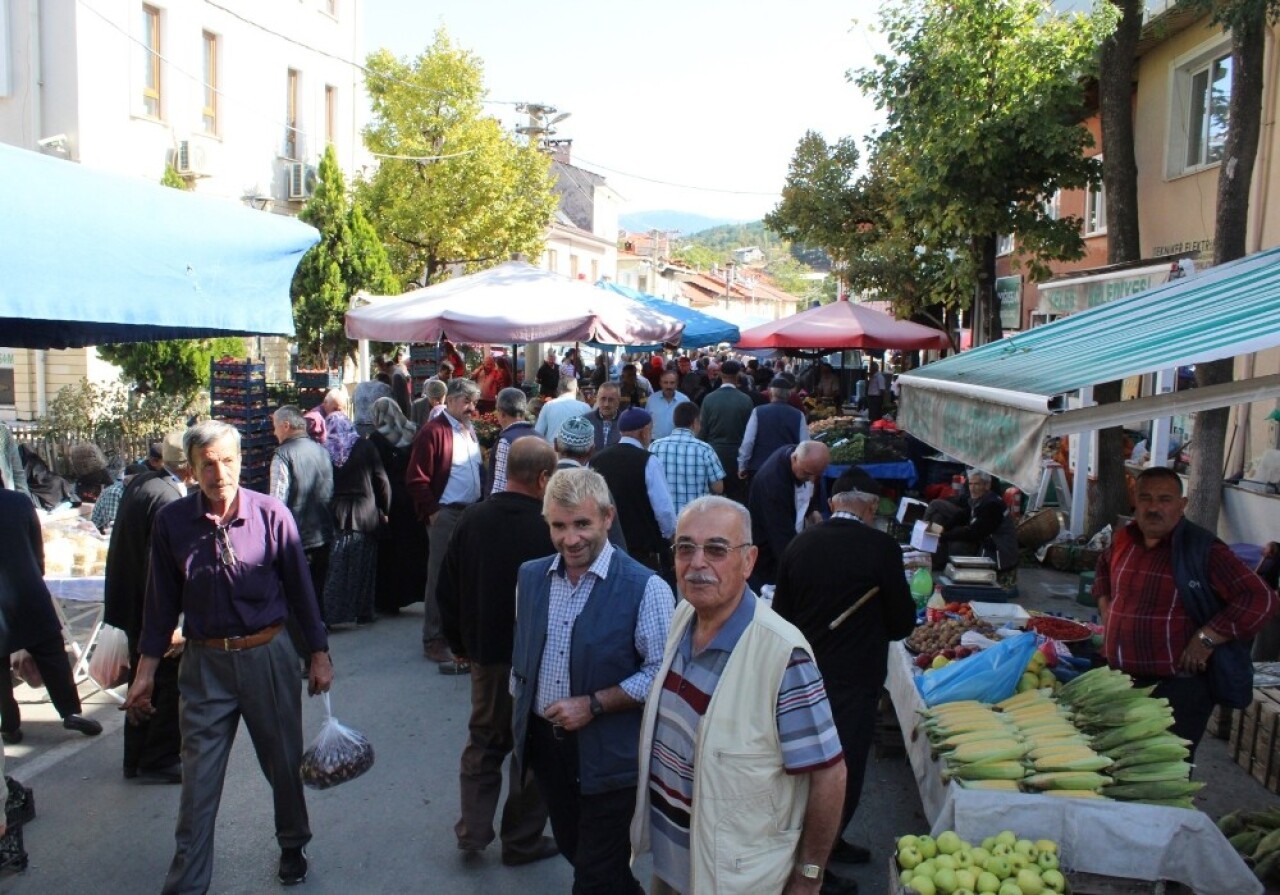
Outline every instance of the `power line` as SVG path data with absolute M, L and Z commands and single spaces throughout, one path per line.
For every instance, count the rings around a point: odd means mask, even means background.
M 770 197 L 776 198 L 781 195 L 781 191 L 768 192 L 725 189 L 671 182 L 629 173 L 600 164 L 579 156 L 576 160 L 595 168 L 625 177 L 653 184 L 688 190 L 735 195 Z

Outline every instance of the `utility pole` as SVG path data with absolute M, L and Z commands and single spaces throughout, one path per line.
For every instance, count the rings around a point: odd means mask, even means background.
M 515 105 L 516 110 L 527 115 L 527 124 L 515 128 L 516 132 L 529 138 L 531 143 L 546 151 L 550 138 L 556 134 L 555 125 L 571 116 L 568 112 L 556 114 L 558 110 L 553 106 L 534 102 L 522 102 Z

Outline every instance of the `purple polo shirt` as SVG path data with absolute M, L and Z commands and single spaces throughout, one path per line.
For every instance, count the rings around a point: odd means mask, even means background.
M 239 488 L 237 516 L 224 525 L 236 561 L 230 566 L 220 560 L 216 523 L 210 518 L 207 500 L 200 491 L 165 506 L 156 514 L 139 652 L 146 656 L 161 657 L 167 649 L 180 612 L 183 616 L 183 635 L 190 640 L 243 636 L 284 621 L 291 608 L 312 651 L 328 649 L 326 635 L 297 528 L 288 507 L 273 497 Z

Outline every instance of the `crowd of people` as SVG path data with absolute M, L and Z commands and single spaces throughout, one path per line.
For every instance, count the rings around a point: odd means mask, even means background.
M 791 371 L 729 356 L 653 357 L 618 368 L 549 352 L 535 374 L 536 397 L 511 384 L 511 368 L 487 356 L 471 371 L 451 352 L 414 401 L 398 380 L 399 357 L 388 358 L 383 389 L 333 389 L 318 407 L 280 406 L 272 417 L 277 446 L 266 495 L 239 488 L 240 440 L 234 427 L 210 421 L 170 434 L 158 447 L 157 467 L 135 473 L 119 493 L 107 562 L 106 620 L 126 633 L 132 661 L 123 756 L 124 778 L 182 784 L 175 851 L 163 892 L 204 892 L 212 875 L 213 831 L 228 749 L 242 717 L 273 791 L 281 884 L 305 880 L 310 829 L 301 783 L 300 671 L 314 696 L 332 683 L 329 634 L 423 601 L 422 653 L 442 674 L 471 676 L 471 713 L 461 759 L 457 847 L 473 857 L 499 839 L 501 862 L 513 867 L 561 855 L 573 866 L 574 893 L 857 892 L 857 884 L 829 865 L 865 863 L 871 852 L 843 835 L 858 808 L 890 643 L 911 632 L 916 614 L 897 542 L 873 526 L 882 486 L 857 466 L 828 477 L 829 449 L 810 437 Z M 1167 691 L 1188 738 L 1212 701 L 1206 673 L 1213 650 L 1251 638 L 1276 611 L 1275 594 L 1210 541 L 1196 540 L 1196 568 L 1167 559 L 1171 535 L 1185 532 L 1179 482 L 1155 475 L 1140 481 L 1136 527 L 1098 570 L 1100 606 L 1118 625 L 1107 658 Z M 1004 550 L 1008 535 L 989 476 L 974 472 L 966 505 L 932 510 L 948 517 L 947 550 Z M 0 611 L 42 589 L 35 510 L 0 514 L 9 543 L 32 542 L 21 563 L 0 562 Z M 1226 608 L 1193 624 L 1177 599 L 1149 605 L 1176 577 L 1199 573 Z M 71 698 L 49 687 L 68 728 L 94 734 Z M 9 625 L 0 646 L 66 655 Z M 483 446 L 475 424 L 484 405 L 499 421 L 494 442 Z M 633 874 L 632 856 L 653 855 L 653 878 L 644 886 Z M 0 700 L 0 731 L 10 743 L 16 711 Z M 1152 633 L 1178 618 L 1174 641 L 1152 647 Z M 873 369 L 867 403 L 887 392 Z M 818 392 L 832 386 L 820 365 L 812 374 Z M 0 499 L 31 506 L 28 497 L 0 491 Z

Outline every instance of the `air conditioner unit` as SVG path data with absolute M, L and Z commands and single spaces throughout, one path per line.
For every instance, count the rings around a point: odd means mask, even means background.
M 290 162 L 287 166 L 288 188 L 288 196 L 290 200 L 304 200 L 310 198 L 314 192 L 317 180 L 317 173 L 314 167 L 301 162 Z
M 209 172 L 207 154 L 204 146 L 192 140 L 180 140 L 174 154 L 174 167 L 181 176 L 206 176 Z

